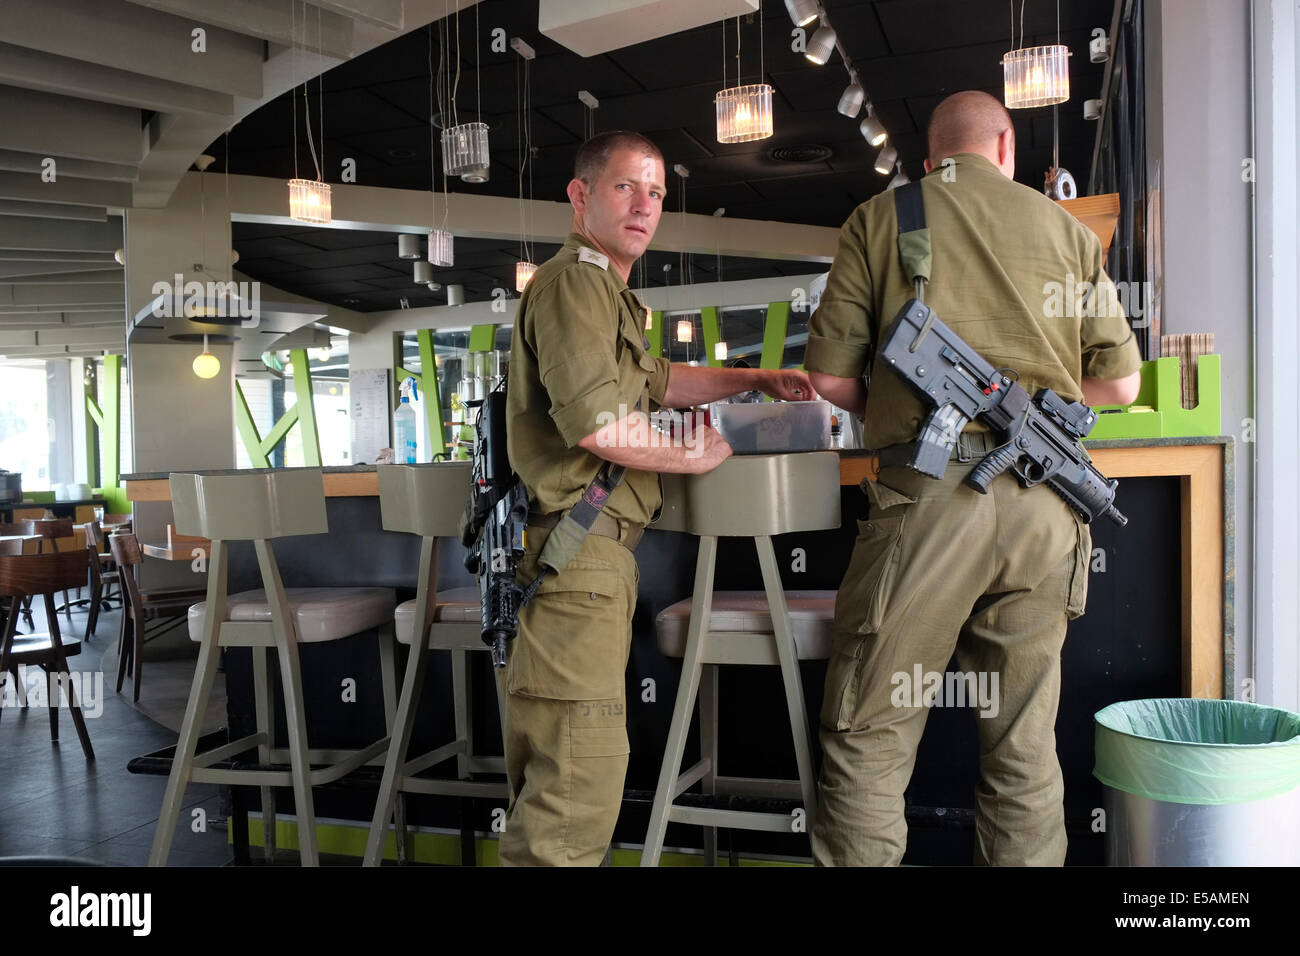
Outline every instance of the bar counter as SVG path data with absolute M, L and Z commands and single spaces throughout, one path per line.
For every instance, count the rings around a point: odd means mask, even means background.
M 1231 514 L 1233 444 L 1230 437 L 1094 441 L 1087 446 L 1099 471 L 1121 481 L 1116 503 L 1131 521 L 1123 530 L 1105 522 L 1093 526 L 1093 560 L 1087 614 L 1070 624 L 1064 650 L 1057 744 L 1065 779 L 1070 863 L 1101 864 L 1103 835 L 1091 832 L 1092 809 L 1101 806 L 1101 787 L 1092 776 L 1094 712 L 1117 700 L 1170 696 L 1233 697 L 1233 533 Z M 695 539 L 650 527 L 637 550 L 640 580 L 627 678 L 628 730 L 632 751 L 616 842 L 641 843 L 662 756 L 681 663 L 662 657 L 655 640 L 654 615 L 692 592 L 695 564 Z M 286 586 L 393 586 L 399 601 L 414 596 L 419 540 L 381 529 L 375 466 L 323 468 L 330 534 L 278 540 L 273 544 Z M 931 711 L 907 798 L 912 829 L 906 863 L 969 863 L 973 823 L 973 788 L 978 779 L 977 742 L 972 715 L 936 708 Z M 303 663 L 312 746 L 360 746 L 383 734 L 378 695 L 377 651 L 370 635 L 305 649 Z M 723 667 L 720 694 L 720 766 L 727 775 L 795 777 L 789 729 L 776 669 Z M 874 457 L 846 450 L 841 453 L 841 526 L 836 530 L 780 536 L 773 541 L 786 589 L 835 589 L 845 569 L 867 501 L 857 485 L 873 475 Z M 410 796 L 412 825 L 490 832 L 496 801 Z M 444 655 L 434 654 L 413 746 L 451 740 L 450 670 Z M 251 660 L 246 649 L 227 649 L 228 728 L 233 736 L 251 732 L 253 714 Z M 761 588 L 754 547 L 745 539 L 721 540 L 716 587 L 721 590 Z M 474 685 L 476 734 L 490 747 L 500 739 L 489 662 L 483 654 Z M 807 855 L 806 837 L 736 831 L 731 846 L 749 854 Z M 319 795 L 318 816 L 367 821 L 373 802 L 354 792 Z M 139 503 L 170 500 L 166 473 L 125 475 L 128 497 Z M 229 591 L 261 587 L 250 546 L 237 544 L 231 548 Z M 472 585 L 458 543 L 439 548 L 439 587 Z M 809 716 L 815 723 L 822 699 L 825 662 L 804 662 L 801 667 Z M 700 847 L 701 829 L 673 823 L 667 846 Z M 340 703 L 337 688 L 346 677 L 356 677 L 362 693 L 356 704 Z

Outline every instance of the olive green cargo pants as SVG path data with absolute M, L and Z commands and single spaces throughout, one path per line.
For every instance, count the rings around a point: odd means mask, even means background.
M 1091 544 L 1088 529 L 1048 487 L 1025 489 L 1009 473 L 994 480 L 986 496 L 960 484 L 975 463 L 950 462 L 945 479 L 935 480 L 898 467 L 881 469 L 878 483 L 863 486 L 872 502 L 836 600 L 834 649 L 828 667 L 820 735 L 824 757 L 819 784 L 820 811 L 811 836 L 815 861 L 823 865 L 896 865 L 906 847 L 904 796 L 928 714 L 926 692 L 916 686 L 918 676 L 944 673 L 955 650 L 960 672 L 973 673 L 984 690 L 996 689 L 991 706 L 976 707 L 981 781 L 976 790 L 976 864 L 1061 865 L 1066 854 L 1062 786 L 1054 733 L 1060 685 L 1060 656 L 1068 619 L 1083 613 Z M 961 705 L 955 681 L 947 682 L 935 705 Z
M 639 574 L 633 553 L 612 539 L 592 534 L 584 540 L 581 551 L 560 575 L 548 578 L 520 615 L 519 634 L 510 646 L 508 665 L 501 677 L 505 686 L 505 756 L 511 797 L 499 846 L 501 865 L 599 865 L 608 849 L 620 808 L 629 753 L 626 729 L 625 673 L 631 642 L 631 620 L 636 601 Z M 537 575 L 536 557 L 548 532 L 530 527 L 518 580 L 527 584 Z

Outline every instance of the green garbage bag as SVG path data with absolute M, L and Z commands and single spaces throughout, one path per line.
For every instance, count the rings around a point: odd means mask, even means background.
M 1200 805 L 1234 804 L 1274 797 L 1300 786 L 1300 715 L 1280 709 L 1240 701 L 1178 698 L 1125 701 L 1110 705 L 1095 714 L 1095 777 L 1109 787 L 1155 800 Z

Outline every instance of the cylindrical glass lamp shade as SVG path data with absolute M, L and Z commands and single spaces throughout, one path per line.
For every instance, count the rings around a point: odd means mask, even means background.
M 442 267 L 451 267 L 454 263 L 453 235 L 447 230 L 434 229 L 428 234 L 428 260 L 432 265 Z
M 723 89 L 715 95 L 715 104 L 718 142 L 725 144 L 748 142 L 773 136 L 772 101 L 772 88 L 768 83 Z
M 718 341 L 714 347 L 714 359 L 717 361 L 725 361 L 727 357 L 728 349 L 727 345 L 725 341 Z
M 1005 53 L 1002 62 L 1004 69 L 1005 104 L 1009 109 L 1038 107 L 1065 102 L 1069 97 L 1068 49 L 1064 44 L 1019 49 Z
M 488 126 L 484 123 L 476 122 L 458 125 L 444 130 L 441 135 L 444 170 L 447 175 L 461 176 L 481 174 L 486 178 L 486 171 L 490 164 L 488 141 Z
M 676 339 L 680 342 L 690 342 L 693 338 L 693 323 L 689 320 L 679 320 L 676 329 Z
M 522 293 L 525 289 L 532 278 L 537 269 L 536 265 L 528 261 L 517 261 L 515 269 L 515 283 L 516 291 Z
M 331 187 L 329 183 L 300 179 L 289 180 L 290 198 L 290 215 L 292 219 L 304 222 L 322 224 L 330 223 L 332 218 L 331 205 Z

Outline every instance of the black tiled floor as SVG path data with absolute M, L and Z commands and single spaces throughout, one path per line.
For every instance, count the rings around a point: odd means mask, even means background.
M 134 758 L 176 743 L 176 734 L 139 713 L 113 691 L 115 661 L 103 661 L 102 713 L 86 720 L 96 760 L 86 761 L 69 713 L 64 708 L 59 714 L 59 743 L 51 743 L 48 713 L 43 707 L 26 710 L 5 706 L 0 714 L 0 866 L 5 856 L 30 855 L 79 856 L 114 865 L 142 865 L 146 862 L 161 804 L 165 777 L 127 773 L 127 763 Z M 172 866 L 222 866 L 232 861 L 218 787 L 199 784 L 188 786 L 170 860 Z M 72 670 L 93 675 L 100 667 L 104 651 L 114 643 L 119 624 L 119 611 L 101 613 L 96 638 L 68 662 Z M 80 635 L 85 625 L 85 612 L 74 612 L 71 623 L 62 615 L 59 622 L 64 633 Z M 206 810 L 207 832 L 193 833 L 193 808 Z M 38 609 L 36 621 L 39 630 L 46 626 Z

